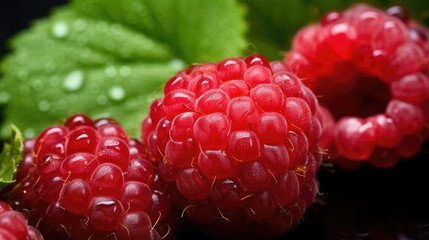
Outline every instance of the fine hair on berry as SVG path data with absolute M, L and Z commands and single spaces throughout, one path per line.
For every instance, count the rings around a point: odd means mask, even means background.
M 178 220 L 178 215 L 170 211 L 170 203 L 166 191 L 166 185 L 160 179 L 156 169 L 148 158 L 146 148 L 139 140 L 129 137 L 115 120 L 107 118 L 94 120 L 83 114 L 75 114 L 67 119 L 64 123 L 48 127 L 35 139 L 26 139 L 24 143 L 24 160 L 20 163 L 15 182 L 1 192 L 13 208 L 25 212 L 31 225 L 37 227 L 46 239 L 86 239 L 155 240 L 171 238 Z
M 393 6 L 385 11 L 363 4 L 357 4 L 341 12 L 335 11 L 329 12 L 317 23 L 303 27 L 293 39 L 292 50 L 285 55 L 285 61 L 294 73 L 303 79 L 303 83 L 311 89 L 318 97 L 320 104 L 317 115 L 322 124 L 323 132 L 320 142 L 321 147 L 329 150 L 329 157 L 325 159 L 351 169 L 366 162 L 380 168 L 388 168 L 394 166 L 400 158 L 412 158 L 420 151 L 422 143 L 428 138 L 429 94 L 429 76 L 427 71 L 429 60 L 429 31 L 414 20 L 401 6 Z
M 173 76 L 164 86 L 164 96 L 152 102 L 148 116 L 142 122 L 142 141 L 148 148 L 153 159 L 157 162 L 161 178 L 170 183 L 169 192 L 172 202 L 190 221 L 199 226 L 209 235 L 216 238 L 274 238 L 285 234 L 297 225 L 305 212 L 312 204 L 316 197 L 318 186 L 315 174 L 321 163 L 321 152 L 318 145 L 321 132 L 321 125 L 316 115 L 318 104 L 316 97 L 286 65 L 279 61 L 270 63 L 263 55 L 251 55 L 244 59 L 238 58 L 229 58 L 216 63 L 195 64 Z

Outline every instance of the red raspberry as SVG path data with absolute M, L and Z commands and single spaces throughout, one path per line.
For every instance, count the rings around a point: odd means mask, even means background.
M 226 59 L 217 64 L 211 63 L 195 65 L 177 74 L 166 83 L 163 97 L 154 101 L 151 106 L 149 114 L 142 124 L 142 140 L 149 148 L 153 157 L 159 161 L 160 176 L 165 180 L 171 182 L 170 193 L 173 204 L 180 209 L 195 223 L 201 226 L 212 236 L 233 238 L 255 236 L 263 238 L 275 237 L 286 233 L 298 223 L 305 211 L 315 200 L 317 189 L 315 174 L 321 162 L 321 156 L 318 150 L 318 142 L 321 132 L 320 122 L 315 116 L 317 101 L 312 92 L 281 62 L 269 63 L 263 56 L 253 55 L 245 59 L 233 58 Z
M 23 214 L 19 212 L 13 210 L 10 205 L 5 202 L 0 201 L 0 239 L 5 240 L 43 240 L 43 238 L 39 231 L 35 228 L 27 224 L 27 221 Z
M 15 208 L 28 213 L 30 224 L 38 227 L 46 239 L 119 239 L 123 240 L 136 239 L 160 239 L 169 235 L 170 231 L 169 223 L 175 225 L 174 219 L 168 216 L 170 205 L 166 192 L 166 185 L 161 182 L 151 163 L 145 159 L 144 147 L 138 140 L 129 138 L 121 127 L 111 119 L 101 119 L 95 122 L 87 116 L 79 114 L 70 117 L 63 126 L 52 126 L 43 131 L 36 140 L 26 139 L 24 146 L 24 159 L 21 163 L 16 176 L 17 182 L 2 192 L 8 196 L 9 203 Z
M 343 12 L 330 12 L 318 23 L 305 27 L 295 36 L 292 50 L 285 56 L 285 61 L 297 75 L 304 79 L 303 82 L 318 95 L 321 104 L 329 110 L 318 112 L 324 130 L 321 146 L 329 149 L 330 161 L 339 162 L 343 164 L 366 161 L 378 167 L 385 168 L 393 166 L 401 158 L 409 158 L 415 156 L 420 149 L 422 142 L 427 136 L 427 128 L 425 124 L 429 119 L 429 81 L 428 62 L 429 50 L 428 31 L 410 18 L 402 8 L 395 6 L 384 12 L 363 4 L 354 6 Z

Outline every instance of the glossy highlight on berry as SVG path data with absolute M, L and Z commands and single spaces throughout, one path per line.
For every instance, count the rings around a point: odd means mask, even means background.
M 77 114 L 68 118 L 64 124 L 49 127 L 35 139 L 25 140 L 24 160 L 19 167 L 17 181 L 0 192 L 1 197 L 6 199 L 14 209 L 20 210 L 28 216 L 29 224 L 38 228 L 45 239 L 107 239 L 130 240 L 172 238 L 178 221 L 177 213 L 170 216 L 170 204 L 165 184 L 159 180 L 158 174 L 147 154 L 146 148 L 139 140 L 128 137 L 120 125 L 112 119 L 99 119 L 94 121 L 86 115 Z M 9 234 L 18 234 L 18 228 L 11 228 L 17 230 Z M 20 222 L 25 223 L 25 219 L 20 215 Z M 0 226 L 0 239 L 4 233 Z M 24 239 L 42 239 L 36 237 Z M 21 235 L 25 233 L 24 225 Z
M 365 162 L 381 168 L 392 167 L 400 158 L 409 158 L 416 155 L 427 136 L 429 79 L 427 68 L 427 61 L 429 54 L 428 30 L 417 22 L 401 6 L 392 6 L 385 12 L 365 4 L 357 4 L 342 12 L 333 11 L 326 14 L 319 23 L 309 25 L 302 28 L 293 39 L 292 50 L 286 54 L 284 60 L 295 74 L 304 79 L 303 83 L 309 87 L 319 98 L 320 104 L 318 116 L 323 130 L 321 146 L 329 152 L 327 160 L 346 167 L 351 164 L 356 165 Z M 414 146 L 406 153 L 401 150 L 405 140 L 411 138 L 420 139 L 409 143 Z
M 14 211 L 10 205 L 5 202 L 0 201 L 0 239 L 5 240 L 42 240 L 44 239 L 40 232 L 34 227 L 28 224 L 24 214 L 18 211 Z
M 310 207 L 316 197 L 317 187 L 315 174 L 321 163 L 321 151 L 318 143 L 321 133 L 321 124 L 315 115 L 318 108 L 317 98 L 285 64 L 279 61 L 271 63 L 261 55 L 252 55 L 244 59 L 229 58 L 216 63 L 205 63 L 193 65 L 187 69 L 180 72 L 166 83 L 163 96 L 152 103 L 148 116 L 142 123 L 142 140 L 147 146 L 160 171 L 160 177 L 169 184 L 169 192 L 173 205 L 181 210 L 182 214 L 212 237 L 237 239 L 249 237 L 255 238 L 273 239 L 288 232 L 298 224 L 306 209 Z M 220 227 L 223 231 L 217 232 Z

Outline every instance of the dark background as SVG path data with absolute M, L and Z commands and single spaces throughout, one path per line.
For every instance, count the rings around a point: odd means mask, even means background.
M 335 239 L 354 240 L 375 239 L 385 240 L 396 239 L 400 240 L 429 239 L 429 157 L 427 153 L 429 145 L 426 144 L 420 154 L 413 159 L 403 160 L 393 168 L 385 170 L 376 169 L 369 166 L 364 166 L 358 171 L 352 172 L 344 171 L 335 167 L 322 167 L 318 174 L 321 194 L 318 201 L 309 209 L 300 225 L 292 232 L 280 239 Z M 29 27 L 33 20 L 48 15 L 52 7 L 66 3 L 66 0 L 0 0 L 0 57 L 8 53 L 7 40 L 19 31 Z M 201 239 L 209 239 L 192 227 L 188 227 L 181 234 L 180 239 L 196 238 Z
M 50 9 L 54 6 L 58 6 L 67 2 L 66 0 L 1 0 L 0 3 L 0 56 L 2 56 L 8 51 L 6 45 L 7 40 L 12 36 L 19 31 L 29 27 L 32 21 L 38 18 L 46 16 L 50 13 Z

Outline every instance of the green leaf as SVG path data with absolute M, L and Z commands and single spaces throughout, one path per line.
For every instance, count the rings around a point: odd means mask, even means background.
M 2 151 L 0 154 L 0 190 L 9 184 L 15 181 L 14 177 L 17 170 L 18 165 L 23 158 L 22 153 L 23 155 L 23 138 L 21 133 L 17 127 L 11 124 L 11 129 L 12 135 L 10 143 L 4 143 Z
M 32 27 L 16 36 L 10 43 L 13 52 L 1 61 L 0 70 L 3 75 L 0 81 L 0 107 L 4 105 L 5 119 L 1 125 L 2 137 L 8 136 L 7 126 L 12 123 L 17 125 L 23 132 L 26 137 L 32 137 L 48 126 L 64 120 L 70 115 L 78 112 L 87 114 L 94 118 L 101 117 L 112 117 L 119 121 L 132 136 L 138 137 L 141 123 L 146 113 L 151 100 L 161 91 L 164 83 L 178 71 L 193 63 L 216 61 L 228 57 L 243 55 L 245 44 L 244 34 L 246 30 L 243 7 L 233 0 L 202 1 L 198 0 L 175 1 L 165 0 L 75 0 L 66 6 L 55 10 L 51 16 L 35 22 Z
M 160 0 L 147 0 L 143 1 L 127 0 L 118 1 L 92 0 L 76 0 L 73 5 L 80 11 L 95 18 L 101 18 L 120 23 L 138 31 L 143 32 L 157 39 L 168 42 L 176 56 L 188 63 L 198 62 L 217 61 L 227 56 L 235 56 L 242 55 L 242 51 L 245 45 L 245 40 L 243 37 L 245 26 L 243 12 L 242 8 L 233 0 L 220 0 L 212 1 L 190 0 L 182 1 Z

